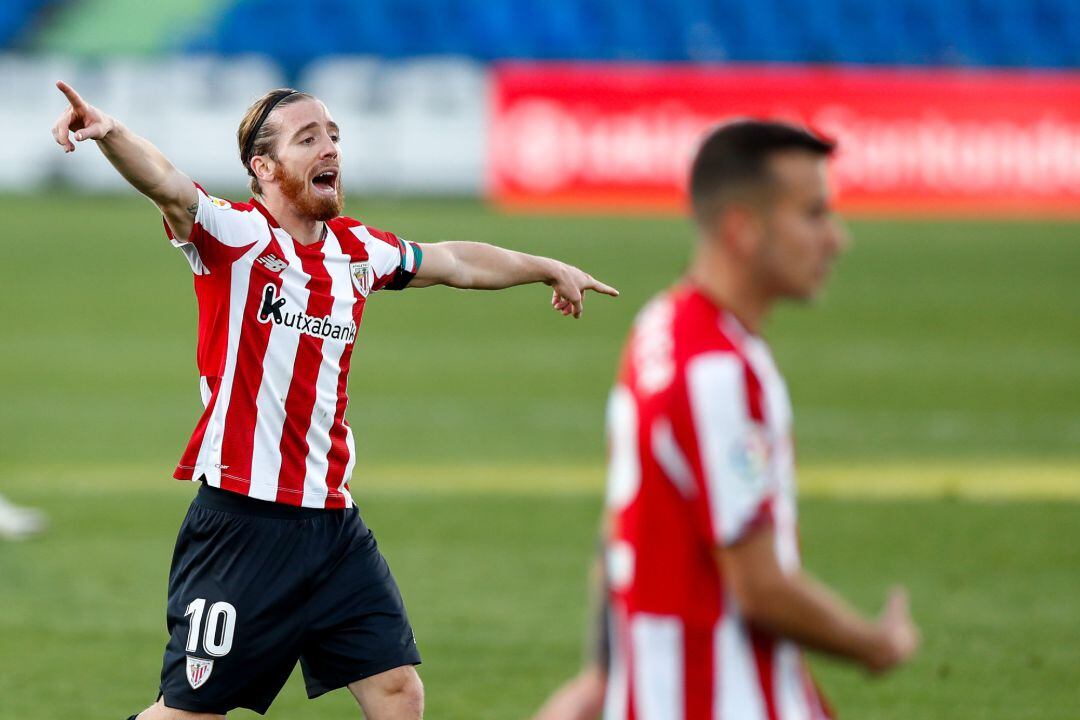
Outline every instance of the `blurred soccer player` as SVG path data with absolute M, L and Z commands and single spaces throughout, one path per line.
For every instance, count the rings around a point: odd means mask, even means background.
M 724 126 L 707 137 L 693 162 L 689 190 L 699 238 L 685 279 L 647 304 L 634 323 L 608 407 L 609 467 L 604 558 L 610 605 L 610 663 L 595 662 L 556 694 L 538 717 L 547 720 L 590 717 L 606 686 L 605 720 L 824 720 L 832 715 L 804 666 L 802 647 L 827 652 L 881 673 L 911 657 L 919 641 L 903 589 L 893 590 L 878 621 L 867 620 L 800 568 L 791 408 L 786 385 L 760 332 L 772 308 L 780 299 L 809 300 L 819 292 L 847 239 L 831 213 L 825 165 L 834 145 L 798 128 L 776 123 L 744 121 Z
M 19 506 L 13 504 L 0 494 L 0 539 L 17 540 L 22 540 L 41 533 L 47 528 L 47 522 L 44 514 L 37 510 Z
M 143 720 L 218 718 L 239 706 L 265 713 L 298 661 L 311 698 L 347 685 L 369 720 L 402 720 L 422 717 L 423 691 L 414 666 L 421 661 L 395 580 L 351 499 L 348 484 L 355 462 L 354 438 L 345 418 L 347 373 L 366 299 L 377 290 L 438 285 L 491 290 L 540 281 L 554 287 L 552 305 L 564 315 L 580 316 L 586 289 L 616 296 L 617 292 L 570 265 L 474 242 L 415 244 L 341 215 L 343 207 L 338 127 L 321 101 L 287 88 L 267 93 L 249 109 L 238 127 L 239 154 L 255 196 L 245 204 L 213 198 L 175 168 L 153 145 L 85 101 L 69 85 L 57 84 L 70 103 L 52 130 L 57 143 L 67 151 L 91 138 L 126 181 L 154 202 L 164 216 L 167 235 L 191 265 L 199 308 L 198 364 L 205 408 L 174 476 L 203 482 L 179 533 L 170 576 L 167 617 L 170 637 L 165 653 L 158 701 L 138 716 Z M 377 382 L 409 383 L 390 366 Z

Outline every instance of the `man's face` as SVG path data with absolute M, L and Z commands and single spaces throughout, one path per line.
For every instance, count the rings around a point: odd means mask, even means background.
M 828 277 L 834 260 L 847 245 L 847 235 L 831 212 L 825 158 L 803 151 L 796 150 L 780 153 L 770 159 L 770 168 L 774 178 L 771 200 L 761 212 L 761 233 L 752 262 L 756 276 L 765 291 L 772 296 L 802 299 L 811 299 L 818 294 Z
M 343 207 L 343 190 L 340 176 L 339 129 L 320 100 L 305 100 L 275 110 L 279 129 L 275 144 L 275 164 L 273 169 L 275 184 L 286 199 L 292 203 L 300 215 L 316 220 L 328 220 L 341 214 Z

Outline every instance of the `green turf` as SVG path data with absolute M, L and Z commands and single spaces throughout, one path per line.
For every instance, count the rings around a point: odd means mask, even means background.
M 576 664 L 584 601 L 583 580 L 600 503 L 592 480 L 578 490 L 555 477 L 545 493 L 543 467 L 600 469 L 603 403 L 626 328 L 645 298 L 678 273 L 688 253 L 688 228 L 677 220 L 505 217 L 468 202 L 377 202 L 352 204 L 351 212 L 415 240 L 478 239 L 568 259 L 623 290 L 620 300 L 590 297 L 583 321 L 568 321 L 550 312 L 546 288 L 522 288 L 494 295 L 433 289 L 381 294 L 371 299 L 354 358 L 350 413 L 361 455 L 354 492 L 401 581 L 427 662 L 424 669 L 431 718 L 523 718 Z M 192 279 L 181 257 L 163 241 L 153 208 L 142 199 L 57 196 L 0 197 L 5 276 L 0 353 L 0 491 L 49 510 L 55 530 L 37 542 L 0 545 L 0 720 L 70 717 L 122 718 L 152 698 L 163 640 L 164 588 L 171 542 L 192 488 L 166 480 L 198 414 Z M 841 263 L 830 293 L 813 309 L 785 308 L 768 330 L 795 401 L 801 463 L 808 468 L 899 468 L 1080 465 L 1080 245 L 1076 223 L 854 223 L 855 247 Z M 825 662 L 817 668 L 829 695 L 848 718 L 1072 718 L 1079 704 L 1078 679 L 1080 504 L 983 504 L 931 499 L 896 503 L 809 499 L 802 506 L 808 564 L 867 610 L 875 608 L 890 581 L 908 581 L 927 644 L 916 665 L 880 683 Z M 341 694 L 308 704 L 294 680 L 270 717 L 356 717 L 350 700 Z M 475 464 L 506 471 L 468 490 L 453 486 Z M 421 477 L 394 489 L 395 472 Z M 381 478 L 373 491 L 362 482 L 371 471 Z M 447 487 L 431 492 L 432 480 L 446 477 Z M 509 492 L 526 475 L 529 487 Z
M 811 567 L 869 612 L 876 609 L 891 581 L 908 579 L 926 642 L 917 662 L 892 677 L 868 682 L 861 673 L 827 662 L 816 662 L 818 679 L 845 717 L 867 719 L 946 718 L 1073 719 L 1080 696 L 1076 681 L 1080 652 L 1075 640 L 1080 630 L 1074 599 L 1080 595 L 1080 548 L 1075 542 L 1080 506 L 1073 504 L 983 504 L 931 501 L 881 503 L 812 500 L 803 502 L 804 546 Z M 578 662 L 584 618 L 584 575 L 599 503 L 594 495 L 535 496 L 446 492 L 428 495 L 376 492 L 360 502 L 402 586 L 426 662 L 423 669 L 431 718 L 486 719 L 524 718 Z M 0 719 L 71 717 L 120 718 L 151 699 L 165 636 L 162 610 L 172 533 L 182 516 L 190 486 L 119 475 L 115 487 L 81 487 L 55 502 L 64 483 L 46 483 L 23 494 L 53 511 L 56 531 L 34 543 L 0 545 L 0 634 L 5 646 L 0 662 Z M 351 698 L 341 692 L 309 704 L 295 675 L 270 715 L 279 718 L 356 718 Z
M 802 460 L 925 457 L 998 457 L 1077 458 L 1080 454 L 1080 292 L 1080 245 L 1077 224 L 995 223 L 864 223 L 854 225 L 855 247 L 839 265 L 835 283 L 816 309 L 784 308 L 768 330 L 794 396 Z M 688 228 L 673 219 L 506 218 L 467 203 L 382 203 L 354 203 L 351 212 L 416 240 L 476 239 L 566 258 L 623 290 L 623 298 L 590 297 L 582 321 L 565 320 L 549 310 L 547 289 L 535 286 L 490 295 L 436 288 L 375 295 L 368 308 L 355 356 L 350 415 L 364 457 L 383 462 L 410 456 L 425 460 L 595 460 L 602 449 L 601 411 L 627 325 L 644 300 L 681 271 L 688 252 Z M 194 363 L 195 310 L 190 276 L 182 257 L 163 240 L 154 210 L 141 198 L 0 198 L 5 235 L 6 305 L 0 362 L 7 406 L 0 414 L 0 456 L 7 462 L 33 462 L 61 441 L 65 457 L 97 461 L 134 460 L 173 460 L 199 412 Z

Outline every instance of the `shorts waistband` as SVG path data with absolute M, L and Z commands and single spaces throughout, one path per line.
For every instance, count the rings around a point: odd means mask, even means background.
M 195 499 L 195 503 L 208 509 L 254 516 L 281 519 L 302 519 L 327 516 L 332 513 L 340 513 L 353 508 L 334 509 L 303 507 L 257 499 L 211 486 L 204 481 L 200 481 L 200 485 Z

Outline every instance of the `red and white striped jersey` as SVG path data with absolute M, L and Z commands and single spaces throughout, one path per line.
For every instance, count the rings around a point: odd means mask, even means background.
M 605 566 L 611 593 L 612 651 L 604 720 L 824 720 L 830 716 L 806 669 L 798 646 L 748 626 L 726 584 L 715 555 L 716 547 L 733 544 L 764 523 L 773 524 L 780 567 L 795 570 L 800 564 L 796 519 L 792 415 L 787 389 L 764 341 L 746 332 L 732 315 L 721 310 L 695 288 L 681 285 L 651 301 L 636 319 L 608 407 L 609 471 L 606 502 L 609 516 Z
M 259 202 L 233 203 L 209 196 L 198 187 L 199 207 L 189 239 L 179 241 L 165 225 L 172 244 L 184 253 L 193 271 L 199 312 L 197 357 L 204 410 L 174 474 L 178 480 L 205 479 L 209 485 L 263 500 L 305 507 L 343 508 L 353 505 L 347 484 L 356 461 L 353 434 L 345 419 L 349 362 L 368 295 L 382 288 L 405 288 L 423 259 L 418 246 L 344 216 L 329 221 L 326 238 L 308 247 L 294 241 Z

